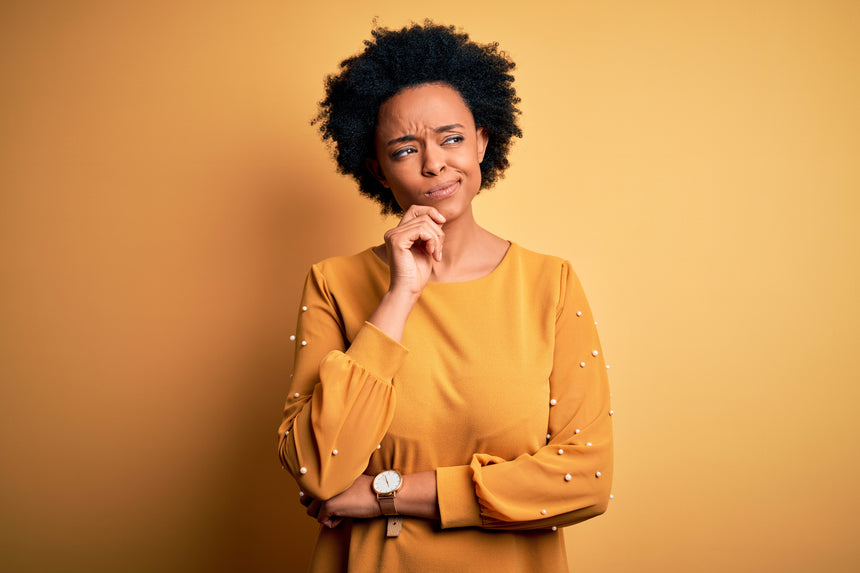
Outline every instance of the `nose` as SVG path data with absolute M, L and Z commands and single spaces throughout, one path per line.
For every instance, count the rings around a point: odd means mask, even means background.
M 422 171 L 425 176 L 435 176 L 441 173 L 445 168 L 444 150 L 434 145 L 430 145 L 425 148 L 423 165 Z

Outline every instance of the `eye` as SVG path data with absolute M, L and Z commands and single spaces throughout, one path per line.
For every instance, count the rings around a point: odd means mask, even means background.
M 393 152 L 391 155 L 392 158 L 397 159 L 404 157 L 417 151 L 414 147 L 404 147 L 406 148 L 399 149 Z
M 454 135 L 447 138 L 443 141 L 443 144 L 456 144 L 461 142 L 465 139 L 463 136 L 459 135 Z

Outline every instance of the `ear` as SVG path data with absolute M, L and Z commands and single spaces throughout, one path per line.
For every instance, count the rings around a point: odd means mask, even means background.
M 389 186 L 381 169 L 379 163 L 376 159 L 366 158 L 365 163 L 366 167 L 377 180 L 380 184 L 387 188 L 390 187 Z
M 476 129 L 477 148 L 477 152 L 479 163 L 483 161 L 485 153 L 489 140 L 489 134 L 485 127 L 480 127 Z

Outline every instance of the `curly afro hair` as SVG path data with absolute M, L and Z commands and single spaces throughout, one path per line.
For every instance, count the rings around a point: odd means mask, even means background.
M 319 111 L 312 124 L 317 125 L 324 140 L 335 143 L 333 153 L 340 173 L 351 176 L 358 182 L 360 192 L 378 202 L 383 214 L 403 212 L 390 192 L 379 183 L 366 166 L 366 159 L 375 157 L 374 140 L 378 111 L 384 102 L 406 88 L 429 83 L 444 83 L 457 90 L 472 113 L 476 126 L 485 128 L 489 135 L 489 142 L 481 165 L 482 189 L 491 187 L 504 173 L 509 164 L 507 157 L 513 137 L 523 137 L 517 122 L 519 100 L 513 86 L 514 77 L 510 73 L 516 66 L 495 43 L 483 45 L 470 41 L 468 34 L 458 31 L 452 26 L 437 25 L 428 20 L 423 25 L 415 24 L 396 31 L 379 27 L 372 30 L 373 39 L 365 41 L 365 51 L 341 62 L 339 73 L 328 76 L 325 83 L 326 96 L 319 104 Z

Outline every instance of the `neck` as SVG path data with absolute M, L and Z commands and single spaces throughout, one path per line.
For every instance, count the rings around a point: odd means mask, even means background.
M 456 219 L 445 223 L 442 228 L 445 234 L 443 250 L 443 260 L 434 264 L 434 269 L 443 270 L 443 269 L 456 270 L 459 265 L 469 259 L 469 255 L 476 250 L 480 250 L 480 246 L 491 234 L 479 225 L 470 210 Z
M 445 224 L 443 228 L 445 235 L 442 260 L 433 264 L 431 280 L 437 282 L 456 282 L 480 278 L 492 271 L 499 263 L 507 251 L 509 243 L 478 225 L 471 211 Z

